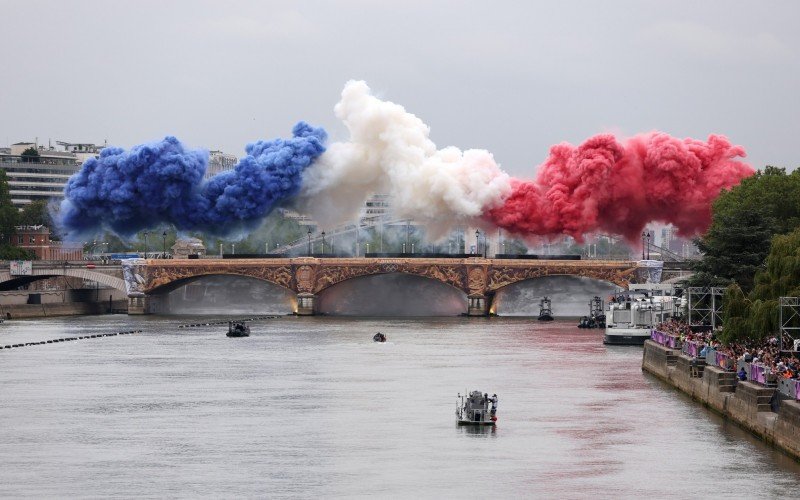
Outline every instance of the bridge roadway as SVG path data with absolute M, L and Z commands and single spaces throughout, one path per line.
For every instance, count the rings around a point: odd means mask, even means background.
M 287 289 L 297 297 L 296 314 L 314 315 L 317 295 L 328 288 L 350 279 L 378 274 L 403 273 L 440 281 L 465 293 L 468 298 L 468 315 L 487 315 L 496 292 L 506 286 L 529 279 L 557 275 L 581 276 L 609 282 L 624 288 L 631 282 L 646 282 L 653 268 L 645 261 L 495 259 L 478 257 L 460 258 L 337 258 L 298 257 L 294 258 L 227 259 L 141 259 L 126 261 L 126 265 L 114 264 L 105 265 L 84 261 L 34 261 L 30 275 L 10 276 L 8 264 L 0 264 L 0 290 L 10 290 L 36 280 L 58 276 L 70 276 L 97 282 L 125 292 L 129 299 L 129 314 L 146 314 L 163 310 L 167 293 L 193 281 L 215 275 L 233 275 L 259 279 Z

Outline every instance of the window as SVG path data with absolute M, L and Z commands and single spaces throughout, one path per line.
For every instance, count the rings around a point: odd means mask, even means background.
M 29 238 L 29 242 L 30 244 L 34 244 L 36 241 L 35 242 L 35 237 L 34 235 L 30 235 Z

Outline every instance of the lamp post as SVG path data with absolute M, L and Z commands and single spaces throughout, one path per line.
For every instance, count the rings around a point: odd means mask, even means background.
M 232 255 L 235 255 L 235 243 L 233 243 L 231 244 L 232 248 Z
M 366 245 L 366 249 L 365 256 L 366 258 L 366 254 L 370 253 L 369 252 L 369 243 L 364 244 Z
M 144 254 L 144 258 L 147 259 L 148 258 L 147 254 L 148 252 L 148 248 L 147 237 L 149 233 L 149 231 L 144 231 Z
M 162 248 L 163 254 L 163 258 L 166 258 L 166 241 L 167 233 L 165 230 L 162 234 L 163 244 L 163 250 Z
M 321 232 L 322 242 L 322 253 L 324 256 L 325 252 L 325 231 L 323 231 Z
M 406 246 L 409 247 L 410 245 L 410 220 L 407 220 L 407 231 Z
M 645 257 L 648 261 L 650 257 L 650 241 L 652 237 L 652 232 L 645 230 L 642 234 L 642 241 L 643 245 L 642 250 L 642 259 L 645 260 Z M 646 255 L 645 252 L 645 247 L 646 249 Z
M 311 240 L 311 236 L 312 232 L 310 227 L 309 226 L 307 234 L 308 240 L 308 250 L 307 252 L 309 257 L 311 256 L 312 252 Z
M 476 239 L 476 243 L 475 254 L 478 255 L 480 254 L 479 249 L 479 240 L 480 234 L 479 230 L 476 229 L 475 233 Z

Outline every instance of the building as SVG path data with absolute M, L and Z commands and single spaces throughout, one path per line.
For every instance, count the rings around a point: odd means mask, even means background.
M 205 176 L 206 179 L 225 171 L 232 170 L 235 166 L 238 160 L 236 156 L 215 150 L 209 151 L 209 161 Z
M 90 158 L 97 157 L 100 153 L 107 145 L 105 142 L 103 146 L 98 146 L 92 143 L 69 143 L 61 141 L 57 141 L 56 143 L 64 148 L 64 151 L 71 153 L 78 159 L 78 163 L 81 164 Z
M 200 257 L 206 254 L 206 250 L 202 240 L 192 237 L 178 239 L 172 247 L 171 247 L 173 258 L 178 259 L 186 259 L 193 255 Z
M 82 245 L 65 243 L 58 241 L 50 241 L 50 228 L 40 225 L 34 226 L 19 226 L 15 227 L 15 232 L 12 236 L 10 241 L 11 245 L 29 251 L 35 254 L 37 260 L 56 260 L 60 261 L 75 260 L 82 260 L 83 256 L 83 250 Z
M 8 180 L 10 195 L 14 205 L 21 208 L 37 200 L 62 199 L 64 188 L 69 177 L 78 171 L 83 161 L 98 154 L 102 147 L 91 144 L 73 144 L 58 141 L 59 144 L 65 147 L 65 151 L 58 151 L 52 146 L 44 146 L 29 142 L 18 142 L 7 148 L 0 149 L 0 168 L 5 170 Z M 24 152 L 30 149 L 37 150 L 38 156 L 24 156 Z

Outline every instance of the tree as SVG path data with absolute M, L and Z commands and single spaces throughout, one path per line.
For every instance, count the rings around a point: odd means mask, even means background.
M 756 274 L 752 291 L 746 296 L 736 283 L 729 286 L 723 299 L 723 331 L 720 338 L 725 342 L 739 341 L 747 339 L 761 339 L 778 331 L 778 303 L 781 296 L 800 296 L 800 228 L 785 235 L 777 235 L 773 238 L 764 269 Z
M 18 225 L 18 210 L 13 206 L 9 190 L 7 177 L 5 170 L 0 169 L 0 242 L 4 243 L 8 243 L 15 230 L 15 226 Z
M 754 207 L 749 211 L 732 214 L 724 213 L 714 216 L 715 222 L 709 230 L 698 242 L 698 247 L 705 256 L 695 264 L 694 269 L 697 273 L 701 273 L 699 277 L 710 276 L 712 281 L 719 278 L 734 281 L 740 285 L 745 294 L 752 290 L 754 274 L 760 270 L 769 251 L 769 241 L 773 234 L 774 223 L 764 207 Z
M 49 227 L 52 231 L 53 227 L 46 200 L 36 200 L 27 205 L 20 213 L 18 221 L 19 225 L 29 225 L 33 226 L 38 225 L 43 225 Z
M 712 227 L 696 242 L 704 257 L 694 265 L 696 275 L 690 283 L 695 286 L 707 286 L 734 281 L 739 284 L 746 295 L 753 288 L 753 276 L 760 270 L 769 251 L 770 241 L 773 235 L 785 233 L 800 225 L 800 172 L 796 171 L 787 175 L 785 169 L 768 166 L 729 191 L 723 192 L 713 205 Z
M 31 147 L 24 150 L 21 155 L 21 161 L 24 163 L 40 163 L 40 156 L 38 151 L 33 147 Z

